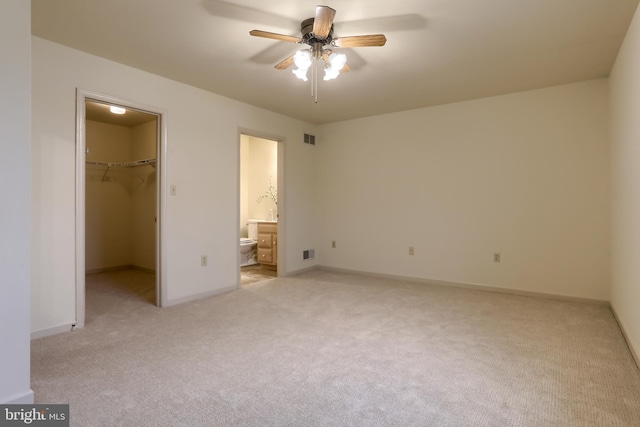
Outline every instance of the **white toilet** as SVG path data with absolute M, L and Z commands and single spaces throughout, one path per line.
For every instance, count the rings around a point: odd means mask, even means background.
M 257 222 L 253 221 L 248 221 L 248 238 L 240 238 L 240 265 L 245 266 L 252 265 L 257 263 L 256 259 L 257 239 Z

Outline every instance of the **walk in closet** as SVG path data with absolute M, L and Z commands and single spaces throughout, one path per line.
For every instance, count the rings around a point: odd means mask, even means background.
M 157 161 L 158 119 L 155 115 L 131 110 L 121 114 L 112 114 L 107 104 L 86 101 L 85 235 L 85 265 L 87 274 L 130 269 L 139 269 L 153 274 L 156 270 L 156 235 Z

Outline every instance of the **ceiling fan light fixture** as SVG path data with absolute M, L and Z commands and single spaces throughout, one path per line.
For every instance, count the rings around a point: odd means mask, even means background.
M 342 73 L 351 69 L 346 63 L 346 54 L 333 54 L 331 48 L 348 48 L 372 46 L 384 46 L 387 40 L 384 34 L 376 34 L 341 37 L 333 37 L 334 21 L 336 10 L 328 6 L 316 5 L 315 16 L 302 21 L 300 25 L 300 37 L 281 34 L 258 30 L 253 30 L 248 33 L 253 36 L 307 45 L 312 49 L 300 50 L 274 65 L 274 69 L 283 70 L 294 64 L 298 67 L 292 71 L 296 77 L 304 81 L 308 81 L 307 72 L 311 68 L 311 97 L 317 104 L 318 98 L 317 82 L 320 65 L 312 67 L 313 60 L 326 63 L 324 67 L 325 73 L 324 80 L 331 80 L 336 78 Z
M 330 66 L 324 69 L 325 73 L 324 79 L 325 81 L 335 79 L 340 73 L 340 72 L 344 67 L 346 63 L 346 55 L 342 54 L 333 53 L 328 56 Z
M 295 69 L 291 71 L 293 72 L 293 74 L 298 78 L 304 81 L 308 81 L 307 74 L 307 70 L 305 69 Z
M 126 110 L 126 109 L 121 107 L 115 106 L 110 106 L 110 112 L 114 114 L 118 114 L 120 115 L 125 114 Z
M 339 71 L 332 68 L 325 68 L 325 74 L 323 80 L 326 81 L 328 81 L 337 78 L 339 74 Z
M 307 81 L 307 72 L 312 64 L 310 51 L 308 49 L 304 49 L 296 52 L 293 59 L 295 64 L 298 68 L 293 70 L 293 74 L 298 78 L 304 81 Z

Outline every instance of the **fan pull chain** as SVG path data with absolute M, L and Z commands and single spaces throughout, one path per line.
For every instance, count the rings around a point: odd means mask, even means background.
M 314 64 L 312 76 L 313 76 L 313 83 L 312 81 L 313 87 L 313 92 L 314 102 L 316 103 L 318 102 L 318 98 L 317 79 L 317 64 Z

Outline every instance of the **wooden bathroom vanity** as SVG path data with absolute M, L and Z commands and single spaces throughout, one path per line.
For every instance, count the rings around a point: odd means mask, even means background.
M 277 221 L 259 221 L 257 224 L 258 241 L 257 248 L 257 260 L 262 266 L 273 268 L 277 268 Z

